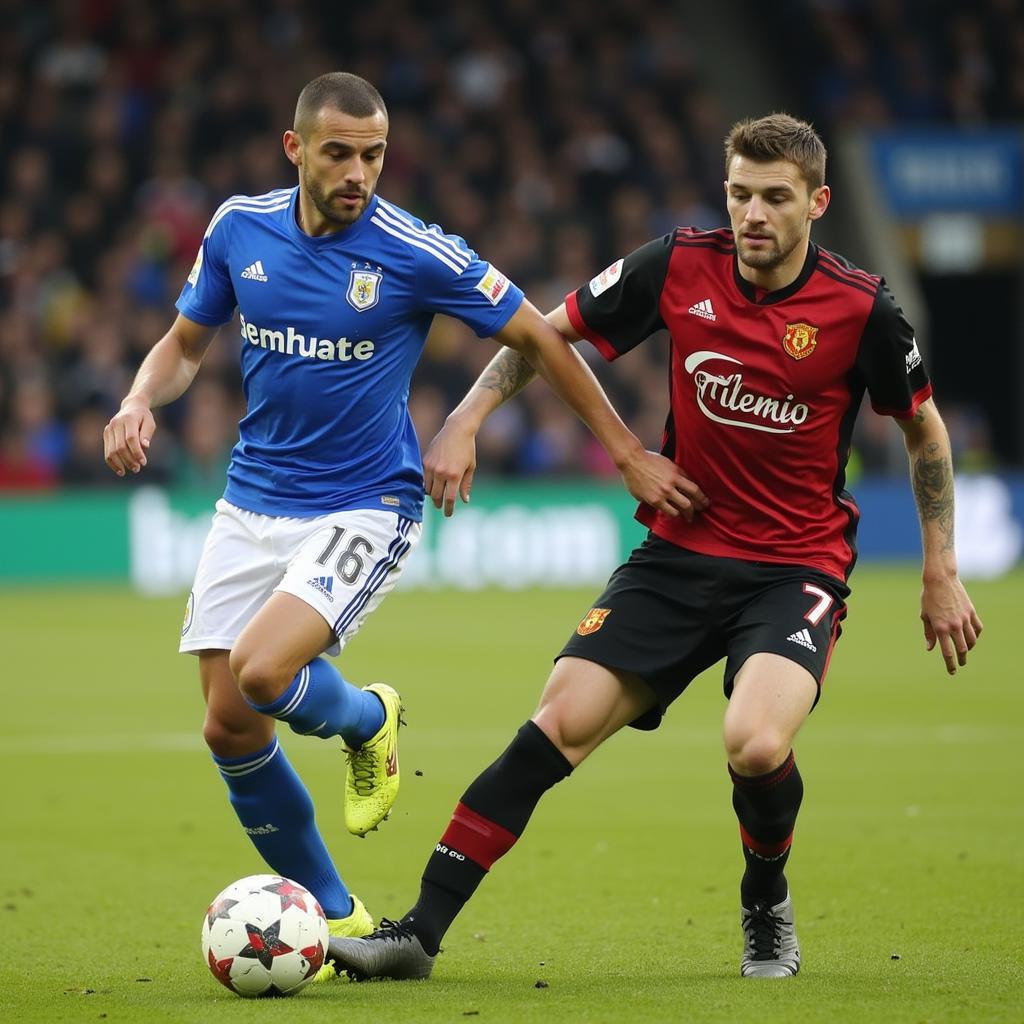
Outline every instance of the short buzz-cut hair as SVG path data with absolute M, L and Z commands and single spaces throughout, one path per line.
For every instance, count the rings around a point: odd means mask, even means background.
M 821 139 L 811 124 L 797 119 L 785 113 L 777 112 L 759 118 L 742 120 L 733 125 L 725 140 L 725 169 L 727 178 L 733 157 L 740 156 L 755 162 L 787 161 L 797 165 L 811 192 L 823 185 L 825 179 L 826 149 Z
M 356 75 L 345 72 L 332 72 L 320 76 L 306 84 L 300 93 L 296 105 L 293 128 L 301 135 L 306 135 L 311 129 L 322 108 L 327 107 L 358 118 L 370 117 L 379 112 L 387 119 L 387 109 L 381 94 L 371 83 Z

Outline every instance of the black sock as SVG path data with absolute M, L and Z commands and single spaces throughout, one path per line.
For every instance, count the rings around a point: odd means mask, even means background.
M 510 849 L 522 833 L 536 805 L 547 790 L 570 774 L 572 767 L 563 755 L 534 722 L 527 721 L 504 753 L 473 782 L 462 797 L 445 832 L 428 861 L 422 877 L 420 895 L 416 904 L 401 920 L 412 929 L 428 954 L 435 955 L 444 935 L 463 906 L 473 894 L 493 863 Z
M 750 777 L 738 775 L 730 765 L 729 769 L 733 784 L 733 805 L 739 821 L 746 868 L 741 884 L 741 902 L 749 910 L 758 901 L 774 905 L 785 899 L 788 888 L 784 873 L 791 846 L 795 823 L 803 794 L 803 784 L 791 750 L 784 762 L 774 770 L 763 775 Z

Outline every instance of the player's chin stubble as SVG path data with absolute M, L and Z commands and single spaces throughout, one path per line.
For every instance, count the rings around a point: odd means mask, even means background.
M 323 189 L 305 172 L 303 178 L 303 184 L 307 194 L 320 214 L 328 221 L 335 224 L 346 226 L 355 222 L 366 208 L 368 196 L 358 208 L 340 211 L 333 207 Z
M 800 241 L 800 236 L 798 232 L 791 238 L 785 239 L 785 246 L 777 242 L 771 250 L 766 252 L 753 250 L 744 244 L 741 238 L 737 248 L 738 257 L 744 264 L 752 269 L 761 270 L 771 270 L 782 264 L 793 253 Z

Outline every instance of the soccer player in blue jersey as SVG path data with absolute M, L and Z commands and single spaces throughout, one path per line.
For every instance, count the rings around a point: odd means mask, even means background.
M 446 313 L 523 355 L 588 425 L 612 457 L 632 495 L 668 514 L 688 517 L 707 500 L 670 460 L 646 450 L 616 415 L 586 364 L 501 272 L 479 258 L 460 237 L 444 234 L 375 194 L 387 144 L 388 118 L 384 101 L 373 85 L 352 74 L 332 73 L 309 82 L 298 98 L 293 129 L 283 133 L 284 152 L 298 171 L 298 187 L 227 199 L 214 214 L 176 306 L 180 315 L 143 361 L 130 391 L 104 431 L 105 461 L 120 476 L 141 471 L 156 427 L 151 409 L 177 399 L 189 386 L 218 330 L 239 310 L 239 352 L 247 408 L 186 609 L 179 650 L 197 655 L 206 709 L 204 736 L 242 826 L 271 869 L 308 887 L 323 906 L 334 937 L 371 933 L 373 922 L 360 901 L 347 891 L 317 830 L 311 798 L 274 737 L 276 720 L 301 734 L 341 739 L 348 757 L 344 813 L 349 831 L 363 836 L 386 816 L 398 791 L 397 732 L 401 707 L 397 692 L 380 682 L 357 689 L 322 654 L 339 652 L 392 587 L 419 536 L 424 484 L 419 448 L 407 406 L 410 379 L 435 313 Z M 336 976 L 329 962 L 317 978 Z

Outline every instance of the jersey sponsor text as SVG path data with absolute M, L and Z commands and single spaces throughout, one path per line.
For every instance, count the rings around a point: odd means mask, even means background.
M 241 336 L 255 346 L 289 356 L 296 356 L 330 362 L 367 361 L 375 354 L 374 340 L 364 339 L 353 342 L 344 337 L 334 340 L 299 333 L 290 325 L 284 330 L 264 328 L 249 322 L 240 314 Z
M 699 368 L 703 363 L 714 360 L 721 360 L 743 367 L 741 362 L 729 356 L 710 351 L 701 351 L 689 354 L 684 363 L 686 371 L 692 375 L 695 383 L 697 404 L 706 417 L 718 423 L 777 434 L 794 432 L 808 417 L 809 409 L 806 404 L 793 402 L 794 395 L 790 393 L 783 398 L 761 395 L 744 388 L 742 372 L 736 372 L 723 376 Z M 720 415 L 723 410 L 736 413 L 745 413 L 761 422 L 750 419 L 741 419 Z M 770 426 L 770 422 L 781 426 Z

